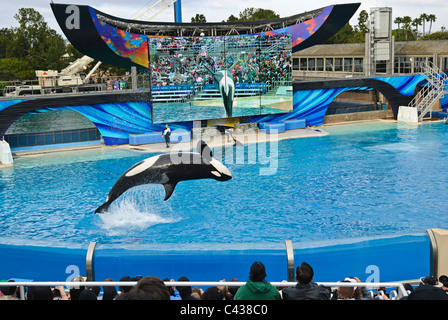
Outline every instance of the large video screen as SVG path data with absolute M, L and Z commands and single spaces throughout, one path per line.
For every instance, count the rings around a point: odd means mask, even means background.
M 214 119 L 278 113 L 292 112 L 292 46 L 291 35 L 239 35 L 237 36 L 200 37 L 154 37 L 149 39 L 152 92 L 153 123 L 164 123 L 184 121 Z

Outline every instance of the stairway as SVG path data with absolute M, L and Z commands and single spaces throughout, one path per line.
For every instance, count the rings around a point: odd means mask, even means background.
M 417 108 L 419 122 L 425 119 L 430 119 L 432 115 L 431 111 L 434 106 L 447 92 L 448 79 L 448 75 L 444 73 L 435 65 L 431 62 L 422 62 L 421 68 L 427 76 L 426 79 L 428 82 L 415 96 L 407 106 Z

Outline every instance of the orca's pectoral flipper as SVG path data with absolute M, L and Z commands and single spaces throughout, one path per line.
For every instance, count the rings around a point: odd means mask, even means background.
M 165 183 L 163 184 L 165 191 L 165 197 L 164 201 L 168 200 L 170 198 L 174 191 L 175 187 L 177 184 L 177 182 L 168 182 L 170 183 Z
M 110 203 L 109 202 L 105 202 L 105 203 L 96 209 L 95 214 L 98 213 L 102 213 L 107 212 L 110 205 Z
M 204 160 L 208 161 L 212 161 L 211 160 L 213 156 L 213 153 L 210 147 L 202 140 L 200 140 L 197 145 L 197 152 L 202 156 Z

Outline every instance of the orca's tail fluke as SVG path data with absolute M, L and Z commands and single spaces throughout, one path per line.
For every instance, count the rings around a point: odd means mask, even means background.
M 98 213 L 102 213 L 107 212 L 110 205 L 110 202 L 105 202 L 105 203 L 96 209 L 95 214 Z

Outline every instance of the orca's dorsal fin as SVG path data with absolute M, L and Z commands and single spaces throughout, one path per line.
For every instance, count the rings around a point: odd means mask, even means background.
M 163 184 L 165 191 L 165 201 L 169 199 L 173 193 L 176 185 L 177 185 L 177 182 L 168 182 Z
M 197 151 L 202 157 L 205 161 L 211 161 L 212 157 L 213 157 L 213 153 L 210 147 L 202 140 L 200 140 L 197 145 Z

